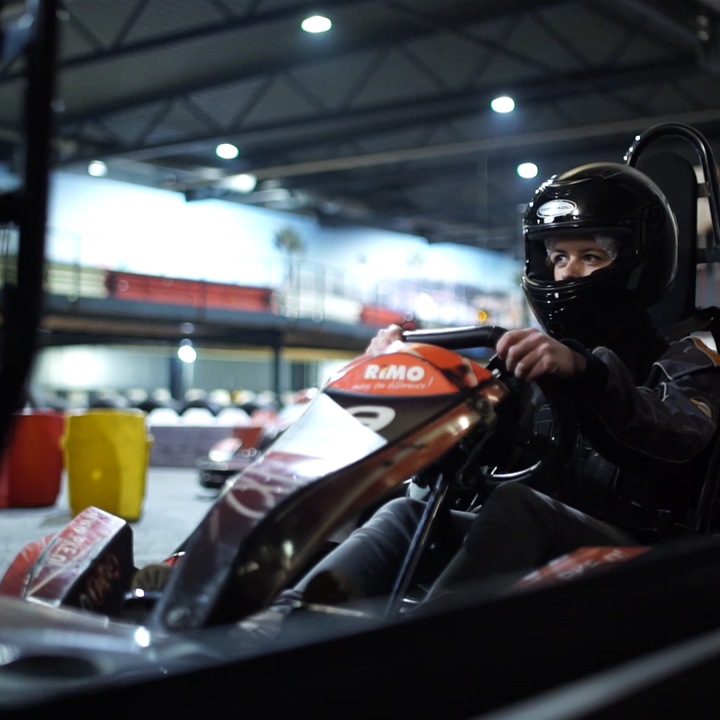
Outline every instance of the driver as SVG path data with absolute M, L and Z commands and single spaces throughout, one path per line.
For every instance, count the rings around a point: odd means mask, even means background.
M 437 596 L 471 581 L 492 579 L 501 588 L 555 558 L 583 546 L 628 546 L 647 541 L 673 522 L 685 522 L 717 433 L 717 416 L 720 405 L 720 357 L 695 337 L 669 343 L 654 329 L 647 311 L 671 288 L 677 268 L 677 225 L 663 193 L 648 177 L 627 165 L 594 162 L 552 178 L 539 187 L 526 213 L 523 228 L 526 256 L 523 289 L 542 330 L 530 328 L 509 331 L 496 343 L 497 356 L 513 376 L 528 381 L 555 375 L 572 399 L 578 424 L 573 456 L 563 472 L 571 489 L 561 499 L 516 482 L 498 486 L 477 513 L 454 513 L 446 551 L 451 559 L 437 578 L 429 596 Z M 410 497 L 389 502 L 326 558 L 298 586 L 308 601 L 333 602 L 389 594 L 425 504 Z M 379 331 L 366 352 L 379 353 L 401 338 L 401 328 L 394 326 Z

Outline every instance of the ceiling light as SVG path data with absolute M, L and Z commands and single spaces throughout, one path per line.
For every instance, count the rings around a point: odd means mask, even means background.
M 508 113 L 513 111 L 515 107 L 515 101 L 510 97 L 506 96 L 502 96 L 496 98 L 491 101 L 490 105 L 492 109 L 496 112 L 501 113 Z
M 538 174 L 538 168 L 536 164 L 529 162 L 518 164 L 517 169 L 517 173 L 520 177 L 528 179 L 535 178 Z
M 87 171 L 91 176 L 98 177 L 106 176 L 108 172 L 108 168 L 105 162 L 98 160 L 93 160 L 88 164 Z
M 197 353 L 191 342 L 184 338 L 181 342 L 177 352 L 178 358 L 185 363 L 194 363 L 197 357 Z
M 222 187 L 227 188 L 244 194 L 252 192 L 255 188 L 257 184 L 257 177 L 251 174 L 244 173 L 242 174 L 232 175 L 225 178 L 218 184 Z
M 215 151 L 218 156 L 224 159 L 232 159 L 236 158 L 239 154 L 239 150 L 235 145 L 228 143 L 222 143 L 217 146 Z
M 328 31 L 332 26 L 331 20 L 323 16 L 313 16 L 305 19 L 301 24 L 301 28 L 305 31 L 311 33 L 320 33 Z

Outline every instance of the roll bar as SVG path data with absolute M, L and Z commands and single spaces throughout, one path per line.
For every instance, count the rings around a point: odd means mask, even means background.
M 670 123 L 653 126 L 637 136 L 626 152 L 624 160 L 630 167 L 636 167 L 642 155 L 653 143 L 662 138 L 677 137 L 686 140 L 695 149 L 703 172 L 705 193 L 708 199 L 713 231 L 710 243 L 705 252 L 698 250 L 698 262 L 720 262 L 720 189 L 717 165 L 712 148 L 706 138 L 697 130 L 691 126 L 679 123 Z

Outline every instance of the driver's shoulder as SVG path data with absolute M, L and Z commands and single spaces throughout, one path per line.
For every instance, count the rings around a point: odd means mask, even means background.
M 662 355 L 654 364 L 667 378 L 676 379 L 695 373 L 709 371 L 720 376 L 720 355 L 712 349 L 699 338 L 693 336 L 689 336 L 670 344 Z

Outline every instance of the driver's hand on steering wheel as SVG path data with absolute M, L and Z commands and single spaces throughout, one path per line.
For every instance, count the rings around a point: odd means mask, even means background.
M 366 354 L 379 354 L 388 348 L 393 342 L 402 340 L 402 328 L 398 325 L 394 324 L 379 331 L 377 335 L 371 341 L 366 350 Z
M 507 331 L 497 342 L 496 349 L 498 356 L 505 364 L 507 371 L 520 379 L 532 381 L 544 375 L 552 375 L 562 378 L 569 378 L 583 372 L 587 363 L 583 356 L 539 330 L 528 328 L 528 329 Z

